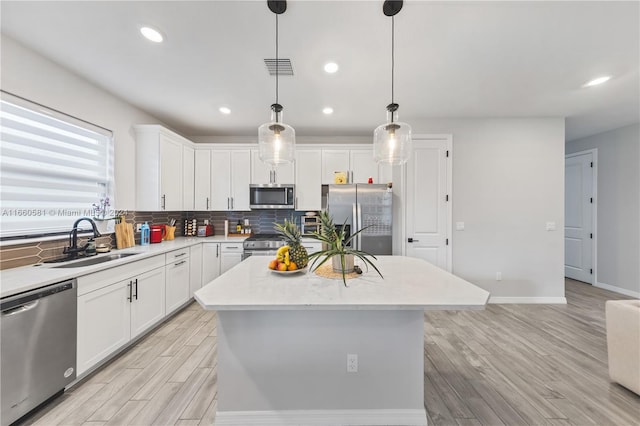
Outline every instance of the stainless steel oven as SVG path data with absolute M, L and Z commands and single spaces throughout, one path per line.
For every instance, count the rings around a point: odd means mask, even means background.
M 243 260 L 251 256 L 268 256 L 275 257 L 278 248 L 284 246 L 285 244 L 283 237 L 277 234 L 257 234 L 252 237 L 247 238 L 243 243 Z

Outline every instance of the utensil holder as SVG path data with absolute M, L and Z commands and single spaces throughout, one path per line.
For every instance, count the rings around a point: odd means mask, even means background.
M 165 228 L 166 233 L 165 236 L 165 240 L 174 240 L 176 227 L 167 225 Z

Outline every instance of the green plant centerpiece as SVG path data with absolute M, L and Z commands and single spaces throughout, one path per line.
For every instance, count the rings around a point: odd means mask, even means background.
M 347 238 L 344 225 L 338 228 L 334 224 L 333 219 L 326 210 L 321 212 L 319 216 L 321 225 L 321 232 L 312 232 L 313 238 L 323 242 L 323 249 L 326 244 L 326 249 L 310 254 L 309 258 L 311 261 L 311 270 L 314 271 L 330 259 L 332 259 L 334 270 L 341 272 L 344 285 L 347 286 L 346 278 L 346 274 L 353 271 L 354 267 L 354 258 L 357 257 L 362 260 L 365 264 L 370 266 L 383 278 L 381 273 L 370 258 L 378 260 L 374 255 L 348 246 L 354 238 L 367 228 L 363 228 Z

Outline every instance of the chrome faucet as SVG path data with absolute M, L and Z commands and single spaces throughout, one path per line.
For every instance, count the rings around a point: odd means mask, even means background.
M 86 250 L 89 244 L 88 243 L 83 246 L 79 248 L 77 245 L 77 241 L 78 225 L 81 221 L 87 221 L 91 224 L 93 231 L 93 237 L 96 238 L 101 236 L 100 232 L 97 229 L 95 222 L 91 219 L 87 217 L 83 217 L 78 219 L 74 222 L 73 227 L 70 233 L 69 242 L 69 246 L 64 248 L 63 253 L 69 255 L 69 257 L 76 257 L 78 253 L 82 252 Z

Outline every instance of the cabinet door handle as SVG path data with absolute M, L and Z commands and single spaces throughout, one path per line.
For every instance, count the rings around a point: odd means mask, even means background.
M 138 300 L 138 279 L 135 279 L 135 296 L 134 294 L 135 300 Z
M 166 202 L 166 194 L 163 194 L 161 198 L 162 199 L 161 206 L 162 210 L 165 210 Z
M 227 198 L 228 204 L 228 210 L 230 210 L 231 209 L 230 204 L 230 198 L 229 197 Z
M 275 169 L 273 172 L 273 183 L 277 183 L 277 172 Z
M 178 266 L 183 264 L 186 263 L 186 260 L 183 260 L 179 262 L 174 264 L 174 266 Z
M 216 245 L 216 258 L 219 257 L 219 250 L 220 246 L 218 245 Z
M 298 198 L 296 195 L 294 202 L 294 210 L 297 210 L 298 208 Z
M 132 300 L 132 281 L 129 281 L 128 286 L 129 291 L 129 295 L 127 299 L 131 304 Z
M 233 211 L 234 207 L 234 197 L 231 197 L 231 208 Z
M 206 200 L 206 210 L 209 210 L 209 197 L 207 197 Z

